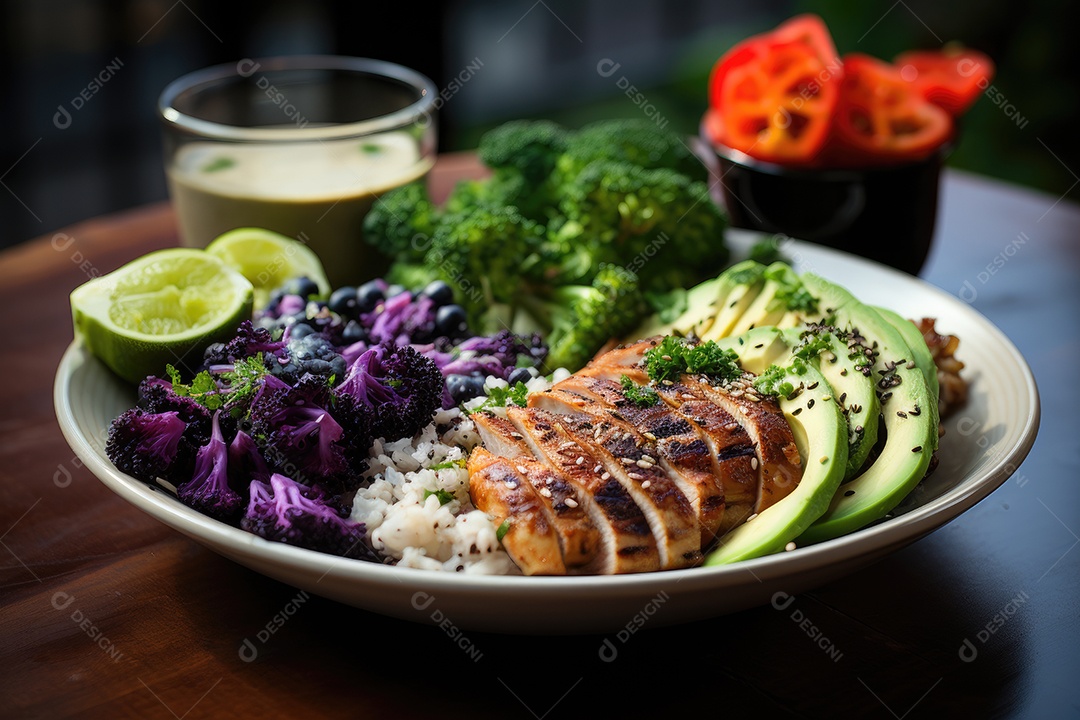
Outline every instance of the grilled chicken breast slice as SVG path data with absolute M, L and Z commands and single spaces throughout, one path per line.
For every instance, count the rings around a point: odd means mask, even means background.
M 646 443 L 641 435 L 609 420 L 588 415 L 572 415 L 551 415 L 566 431 L 570 438 L 589 451 L 598 462 L 592 469 L 595 474 L 606 472 L 619 481 L 641 509 L 656 539 L 662 569 L 689 567 L 701 561 L 701 534 L 699 520 L 688 499 L 668 473 L 645 448 Z
M 700 546 L 705 549 L 715 538 L 716 533 L 723 523 L 725 506 L 724 494 L 713 463 L 711 450 L 696 428 L 662 402 L 650 407 L 641 407 L 626 400 L 619 383 L 596 378 L 572 376 L 548 391 L 531 396 L 529 405 L 560 413 L 584 413 L 613 420 L 625 430 L 640 433 L 645 451 L 651 456 L 658 458 L 659 463 L 690 501 L 699 522 L 701 534 Z
M 518 567 L 527 575 L 563 575 L 567 572 L 560 543 L 548 510 L 537 491 L 515 466 L 515 461 L 493 455 L 481 447 L 471 453 L 468 463 L 470 482 L 470 495 L 475 506 L 492 516 L 497 524 L 509 521 L 508 527 L 502 539 L 503 546 Z
M 519 471 L 539 494 L 540 499 L 550 510 L 552 524 L 560 540 L 564 564 L 570 572 L 588 566 L 596 560 L 601 544 L 600 532 L 590 518 L 576 488 L 554 470 L 534 458 L 524 437 L 510 421 L 488 413 L 477 413 L 472 416 L 485 448 L 496 454 L 514 461 L 515 469 Z
M 742 522 L 753 513 L 759 493 L 760 477 L 758 470 L 757 451 L 751 438 L 732 416 L 712 402 L 692 393 L 681 383 L 674 382 L 670 385 L 664 384 L 655 387 L 666 404 L 700 433 L 709 447 L 715 475 L 723 492 L 725 502 L 723 516 L 716 531 L 719 536 Z M 626 375 L 639 384 L 646 384 L 650 380 L 643 369 L 622 365 L 611 366 L 596 364 L 580 372 L 592 377 L 609 379 Z
M 576 442 L 556 420 L 555 416 L 533 408 L 528 409 L 507 407 L 507 417 L 524 437 L 534 455 L 560 475 L 578 491 L 577 497 L 600 534 L 601 541 L 595 561 L 581 571 L 602 574 L 617 574 L 652 571 L 660 568 L 659 552 L 652 530 L 642 511 L 620 482 L 608 472 L 594 473 L 598 461 L 587 449 Z

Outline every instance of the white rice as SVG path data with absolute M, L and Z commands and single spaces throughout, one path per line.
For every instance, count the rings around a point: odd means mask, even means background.
M 369 485 L 356 493 L 351 518 L 365 524 L 373 547 L 402 567 L 479 574 L 519 574 L 518 570 L 500 544 L 492 517 L 474 507 L 470 501 L 467 470 L 461 466 L 479 440 L 474 423 L 457 408 L 437 412 L 430 424 L 414 437 L 387 443 L 376 440 L 369 454 Z M 542 375 L 526 383 L 530 393 L 545 390 L 551 385 Z M 488 377 L 486 389 L 508 386 L 505 381 Z M 436 494 L 440 490 L 454 498 L 443 505 Z M 552 376 L 555 382 L 569 376 L 569 372 L 560 369 Z M 465 403 L 472 410 L 484 402 L 484 396 Z M 456 466 L 437 469 L 431 468 L 454 461 Z M 493 407 L 493 412 L 505 416 L 505 409 Z

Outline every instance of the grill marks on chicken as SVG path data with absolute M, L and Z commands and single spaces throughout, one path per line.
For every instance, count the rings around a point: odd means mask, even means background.
M 774 402 L 713 386 L 703 379 L 685 376 L 678 381 L 656 385 L 661 402 L 643 407 L 625 399 L 620 382 L 623 374 L 642 385 L 650 381 L 640 365 L 644 352 L 656 342 L 649 340 L 608 352 L 547 392 L 531 395 L 528 408 L 508 407 L 506 420 L 483 412 L 473 416 L 485 448 L 478 448 L 469 462 L 471 492 L 475 505 L 500 520 L 511 519 L 503 544 L 526 574 L 613 574 L 688 567 L 697 564 L 715 538 L 788 495 L 801 478 L 801 463 L 789 425 Z M 561 556 L 547 563 L 552 547 L 558 547 Z

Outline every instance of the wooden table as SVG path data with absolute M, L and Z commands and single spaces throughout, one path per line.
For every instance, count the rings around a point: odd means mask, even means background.
M 75 459 L 60 434 L 52 410 L 52 375 L 71 334 L 67 293 L 92 274 L 107 272 L 140 254 L 177 243 L 172 213 L 162 204 L 89 221 L 0 254 L 0 305 L 7 317 L 0 371 L 0 693 L 0 717 L 358 717 L 579 717 L 588 712 L 635 717 L 684 710 L 683 717 L 759 712 L 761 717 L 846 715 L 852 717 L 1061 717 L 1080 706 L 1080 549 L 1080 454 L 1075 432 L 1076 362 L 1080 352 L 1080 206 L 986 179 L 951 172 L 946 177 L 936 248 L 924 273 L 927 280 L 972 302 L 1012 338 L 1031 362 L 1043 393 L 1043 429 L 1030 458 L 1006 485 L 951 525 L 864 571 L 802 596 L 784 612 L 766 607 L 687 626 L 642 631 L 621 647 L 617 663 L 600 659 L 601 637 L 511 637 L 469 633 L 483 657 L 474 666 L 441 630 L 390 620 L 312 596 L 277 628 L 272 620 L 298 596 L 296 590 L 234 565 L 142 514 L 108 491 Z M 444 194 L 453 178 L 476 170 L 472 158 L 448 156 L 435 168 L 435 193 Z M 254 662 L 245 662 L 240 648 L 261 631 L 268 635 Z M 827 638 L 840 654 L 823 652 L 813 634 Z

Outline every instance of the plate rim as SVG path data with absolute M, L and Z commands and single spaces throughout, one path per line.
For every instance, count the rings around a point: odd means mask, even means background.
M 79 431 L 71 402 L 71 381 L 80 362 L 100 363 L 87 352 L 77 337 L 68 345 L 57 368 L 54 383 L 54 409 L 65 440 L 91 473 L 114 493 L 157 520 L 199 542 L 204 538 L 231 551 L 300 573 L 327 566 L 348 583 L 388 584 L 411 578 L 426 589 L 486 594 L 491 591 L 534 596 L 539 592 L 573 589 L 580 591 L 631 592 L 661 583 L 684 583 L 685 589 L 698 589 L 702 584 L 719 589 L 738 582 L 747 572 L 758 580 L 773 579 L 819 566 L 822 562 L 841 563 L 877 554 L 891 546 L 912 542 L 958 517 L 1000 487 L 1019 468 L 1035 443 L 1041 420 L 1041 402 L 1036 381 L 1029 364 L 1008 336 L 975 308 L 925 280 L 848 253 L 793 239 L 793 246 L 830 259 L 867 264 L 877 271 L 920 285 L 921 289 L 951 304 L 959 303 L 988 336 L 1007 350 L 1011 361 L 1020 372 L 1027 407 L 1019 437 L 973 481 L 955 488 L 898 516 L 834 539 L 798 548 L 798 552 L 774 554 L 722 566 L 706 566 L 627 575 L 567 576 L 472 575 L 394 566 L 344 558 L 271 541 L 205 516 L 179 503 L 175 498 L 119 471 Z M 735 247 L 763 234 L 731 228 L 727 239 Z

